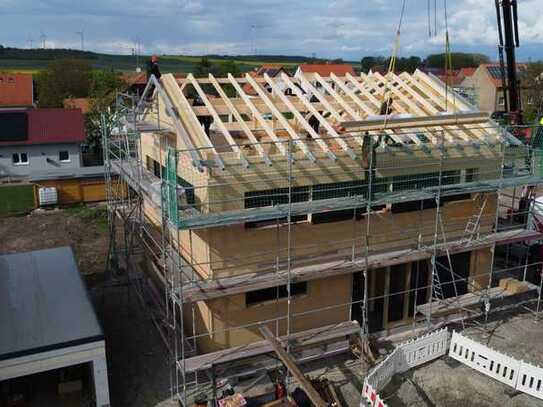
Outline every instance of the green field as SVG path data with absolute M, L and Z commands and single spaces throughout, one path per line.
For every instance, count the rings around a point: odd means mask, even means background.
M 12 216 L 27 213 L 34 209 L 34 192 L 33 185 L 10 185 L 6 186 L 0 186 L 0 217 Z
M 118 71 L 134 71 L 137 63 L 137 56 L 127 55 L 114 55 L 63 49 L 26 49 L 0 48 L 0 71 L 21 72 L 28 72 L 35 73 L 45 68 L 53 60 L 66 57 L 75 58 L 82 58 L 88 60 L 95 69 L 112 68 Z M 213 65 L 226 61 L 234 61 L 242 72 L 247 72 L 265 63 L 280 63 L 288 69 L 294 70 L 297 65 L 311 61 L 311 58 L 299 56 L 247 55 L 229 56 L 209 55 L 208 59 Z M 160 59 L 161 71 L 165 73 L 175 72 L 186 73 L 195 71 L 202 56 L 162 55 Z M 139 64 L 141 68 L 145 68 L 145 62 L 150 56 L 139 56 Z

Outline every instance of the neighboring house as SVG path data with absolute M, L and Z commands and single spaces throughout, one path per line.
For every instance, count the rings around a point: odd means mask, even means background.
M 32 177 L 37 175 L 66 173 L 67 169 L 71 173 L 81 168 L 80 146 L 85 137 L 83 116 L 80 109 L 13 109 L 0 111 L 0 177 Z
M 16 73 L 0 73 L 0 108 L 27 107 L 32 107 L 34 103 L 34 96 L 32 74 Z
M 471 76 L 466 76 L 460 85 L 461 88 L 472 91 L 476 98 L 479 110 L 487 112 L 505 111 L 505 103 L 502 78 L 500 64 L 481 64 L 473 73 Z M 517 64 L 517 72 L 522 87 L 522 78 L 527 67 L 526 64 Z
M 283 65 L 277 64 L 265 64 L 260 67 L 254 71 L 248 73 L 255 78 L 263 78 L 265 74 L 272 78 L 276 78 L 276 83 L 279 88 L 286 94 L 290 94 L 292 93 L 288 86 L 284 82 L 281 78 L 282 73 L 291 76 L 289 72 L 285 69 Z M 243 87 L 244 92 L 249 95 L 253 96 L 257 96 L 257 93 L 250 84 L 246 83 Z M 267 83 L 262 83 L 268 92 L 272 93 L 271 85 L 270 87 Z
M 93 106 L 95 99 L 91 98 L 68 98 L 63 101 L 63 107 L 66 109 L 80 109 L 84 115 L 90 112 Z
M 313 86 L 322 91 L 322 86 L 320 82 L 314 79 L 315 74 L 317 74 L 324 78 L 325 77 L 329 77 L 332 73 L 338 77 L 344 77 L 348 73 L 355 76 L 354 68 L 348 64 L 322 63 L 324 64 L 300 64 L 294 76 L 296 78 L 305 77 Z M 307 92 L 309 91 L 302 85 L 303 90 Z M 331 86 L 334 88 L 335 86 L 332 82 Z

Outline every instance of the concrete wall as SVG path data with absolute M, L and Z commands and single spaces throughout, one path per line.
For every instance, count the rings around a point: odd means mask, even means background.
M 77 168 L 81 167 L 80 145 L 71 143 L 72 144 L 58 144 L 24 145 L 0 146 L 0 177 L 5 176 L 26 176 L 42 174 L 70 168 Z M 15 165 L 12 161 L 12 155 L 15 153 L 26 153 L 28 157 L 28 165 Z M 70 162 L 59 162 L 59 151 L 68 151 Z

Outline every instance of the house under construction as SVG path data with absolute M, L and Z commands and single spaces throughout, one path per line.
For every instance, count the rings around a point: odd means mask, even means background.
M 542 234 L 526 226 L 534 187 L 543 181 L 540 152 L 524 145 L 433 76 L 417 71 L 413 74 L 370 74 L 322 77 L 316 73 L 293 78 L 284 73 L 279 77 L 216 77 L 176 79 L 164 74 L 159 81 L 152 77 L 141 100 L 120 94 L 117 112 L 103 123 L 112 240 L 111 259 L 125 266 L 149 304 L 153 304 L 156 323 L 172 354 L 173 392 L 185 404 L 198 385 L 198 372 L 274 351 L 262 334 L 266 326 L 296 360 L 308 360 L 348 350 L 350 336 L 379 337 L 434 327 L 450 321 L 463 321 L 480 314 L 481 304 L 516 303 L 518 293 L 536 296 L 538 290 L 531 278 L 528 260 L 506 263 L 497 260 L 497 252 L 515 243 L 539 240 Z M 525 281 L 517 292 L 502 290 L 499 281 L 507 277 Z M 244 93 L 247 84 L 255 91 Z

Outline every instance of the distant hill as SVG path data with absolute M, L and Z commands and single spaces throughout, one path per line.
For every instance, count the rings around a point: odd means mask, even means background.
M 115 55 L 68 49 L 25 49 L 2 47 L 0 44 L 0 70 L 21 71 L 38 71 L 45 68 L 50 61 L 60 58 L 79 58 L 88 60 L 94 68 L 99 69 L 110 67 L 119 71 L 134 71 L 138 58 L 132 55 Z M 209 62 L 216 63 L 228 60 L 232 60 L 237 63 L 242 72 L 247 72 L 264 63 L 280 63 L 292 69 L 301 63 L 314 62 L 313 58 L 301 56 L 267 55 L 238 55 L 234 56 L 216 55 L 208 55 Z M 202 56 L 162 55 L 159 60 L 162 72 L 193 72 Z M 146 60 L 151 56 L 139 56 L 139 66 L 144 69 Z

